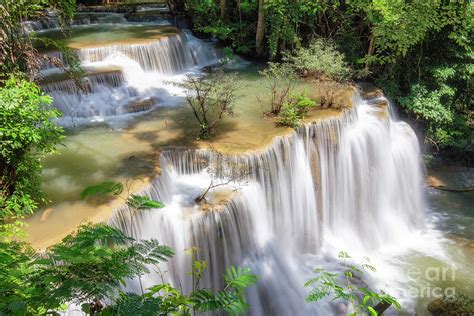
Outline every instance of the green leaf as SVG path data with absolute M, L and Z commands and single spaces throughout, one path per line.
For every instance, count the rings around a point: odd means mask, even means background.
M 132 208 L 139 210 L 146 210 L 151 209 L 162 208 L 165 206 L 162 202 L 153 200 L 145 196 L 133 195 L 127 199 L 127 205 Z
M 110 194 L 115 196 L 120 194 L 123 190 L 123 184 L 111 181 L 106 181 L 96 185 L 90 186 L 83 190 L 80 194 L 81 199 L 85 199 L 88 197 L 96 195 L 106 195 Z
M 369 295 L 365 295 L 363 299 L 363 305 L 365 306 L 367 303 L 371 298 Z
M 371 316 L 378 316 L 378 314 L 373 307 L 369 306 L 367 309 L 369 312 Z

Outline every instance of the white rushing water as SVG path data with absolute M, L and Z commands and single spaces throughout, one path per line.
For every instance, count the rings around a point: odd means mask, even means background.
M 290 136 L 277 138 L 273 146 L 261 152 L 237 156 L 222 156 L 211 152 L 173 149 L 161 153 L 161 174 L 143 193 L 166 204 L 166 208 L 140 213 L 136 216 L 131 230 L 126 208 L 117 209 L 110 223 L 139 238 L 154 238 L 176 249 L 177 256 L 162 268 L 168 281 L 188 292 L 191 287 L 187 273 L 190 269 L 189 257 L 182 250 L 198 246 L 200 259 L 207 261 L 209 268 L 201 284 L 205 287 L 217 288 L 223 284 L 222 275 L 226 266 L 239 265 L 250 267 L 259 278 L 258 284 L 250 290 L 248 297 L 251 315 L 277 315 L 334 314 L 334 305 L 330 303 L 308 304 L 303 300 L 307 293 L 303 286 L 313 269 L 320 264 L 335 270 L 334 258 L 342 249 L 355 257 L 368 255 L 377 266 L 384 258 L 418 245 L 424 237 L 424 213 L 423 182 L 418 141 L 412 129 L 406 123 L 394 120 L 384 96 L 365 101 L 357 92 L 353 98 L 353 108 L 340 118 L 333 118 L 303 127 Z M 218 211 L 200 211 L 193 199 L 204 190 L 211 180 L 208 169 L 217 167 L 223 169 L 250 170 L 245 182 L 233 183 L 215 190 L 229 192 L 239 188 Z M 398 277 L 386 266 L 379 280 L 371 280 L 384 285 Z M 144 288 L 162 282 L 155 272 L 144 278 Z M 128 286 L 138 292 L 138 284 L 132 280 Z
M 149 43 L 112 45 L 77 50 L 77 55 L 83 70 L 90 74 L 81 78 L 82 86 L 71 80 L 48 83 L 42 85 L 44 91 L 53 97 L 54 101 L 53 105 L 61 111 L 64 115 L 60 122 L 67 125 L 93 121 L 102 121 L 109 117 L 148 110 L 158 105 L 172 106 L 181 100 L 175 96 L 180 93 L 170 82 L 180 80 L 185 73 L 198 70 L 206 66 L 218 63 L 221 55 L 211 44 L 203 42 L 187 32 L 181 32 Z M 44 63 L 43 68 L 43 74 L 50 75 L 61 71 L 51 63 Z M 64 55 L 54 52 L 49 54 L 58 60 L 65 61 Z

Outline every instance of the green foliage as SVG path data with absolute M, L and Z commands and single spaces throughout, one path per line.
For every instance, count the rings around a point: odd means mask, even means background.
M 152 264 L 157 265 L 158 263 L 166 261 L 174 255 L 174 250 L 167 246 L 161 245 L 155 238 L 150 240 L 140 240 L 139 242 L 132 245 L 134 249 L 137 253 L 141 255 L 141 261 L 146 264 Z M 146 267 L 143 268 L 146 269 Z
M 313 28 L 317 21 L 319 14 L 328 7 L 327 3 L 312 1 L 295 1 L 293 2 L 278 0 L 265 1 L 265 9 L 266 19 L 265 28 L 269 55 L 273 58 L 278 57 L 282 51 L 294 49 L 300 47 L 305 36 L 304 30 L 312 32 Z
M 299 126 L 300 122 L 300 117 L 296 108 L 296 107 L 292 106 L 292 104 L 285 104 L 282 108 L 282 109 L 278 115 L 277 122 L 277 124 L 284 126 L 288 126 L 296 129 Z
M 224 275 L 224 279 L 226 283 L 226 289 L 231 289 L 237 292 L 241 292 L 250 285 L 254 284 L 258 281 L 255 275 L 250 272 L 252 271 L 248 268 L 236 267 L 231 267 L 226 269 L 226 274 Z
M 2 211 L 0 215 L 1 222 L 31 214 L 36 207 L 37 200 L 43 198 L 40 188 L 40 177 L 42 168 L 40 160 L 43 156 L 54 151 L 56 146 L 61 140 L 63 136 L 63 129 L 56 124 L 55 120 L 60 114 L 57 110 L 49 106 L 52 100 L 49 96 L 44 95 L 35 84 L 12 76 L 0 90 L 0 207 Z
M 96 300 L 103 301 L 108 297 L 112 297 L 120 289 L 126 278 L 131 278 L 149 272 L 146 264 L 156 264 L 161 261 L 165 261 L 174 253 L 167 247 L 161 247 L 154 241 L 143 241 L 130 245 L 132 239 L 124 235 L 121 231 L 103 224 L 81 226 L 76 234 L 67 236 L 61 243 L 50 248 L 46 257 L 41 262 L 45 265 L 32 281 L 37 284 L 41 284 L 47 289 L 41 298 L 42 302 L 56 306 L 72 300 L 79 303 L 90 302 Z
M 192 311 L 197 312 L 201 312 L 224 311 L 232 315 L 237 314 L 242 314 L 249 308 L 244 298 L 246 288 L 256 283 L 257 279 L 249 269 L 229 267 L 225 275 L 226 287 L 222 290 L 215 291 L 208 289 L 202 289 L 196 288 L 188 296 L 179 291 L 170 284 L 166 283 L 156 285 L 149 288 L 145 294 L 141 296 L 131 293 L 122 293 L 115 303 L 102 311 L 101 315 L 158 315 L 175 314 L 190 315 Z M 200 266 L 201 275 L 205 268 L 203 264 Z
M 332 273 L 320 268 L 315 269 L 315 276 L 306 282 L 304 286 L 311 288 L 310 292 L 306 299 L 307 302 L 316 302 L 327 296 L 331 296 L 333 300 L 342 300 L 350 303 L 353 310 L 350 315 L 367 314 L 374 316 L 379 315 L 374 306 L 380 303 L 386 303 L 399 309 L 400 305 L 395 298 L 382 291 L 378 292 L 357 285 L 364 273 L 364 270 L 374 272 L 375 268 L 369 264 L 368 258 L 362 264 L 356 265 L 347 262 L 351 258 L 346 252 L 340 252 L 339 257 L 346 270 L 342 273 Z
M 443 125 L 451 123 L 453 120 L 452 114 L 448 109 L 444 107 L 441 101 L 444 95 L 439 91 L 429 91 L 422 85 L 417 84 L 412 86 L 410 95 L 399 99 L 400 103 L 409 111 L 414 114 L 417 120 L 425 120 L 435 125 L 443 124 Z
M 296 128 L 300 125 L 300 121 L 306 116 L 309 109 L 315 106 L 315 102 L 308 97 L 306 93 L 300 93 L 298 94 L 293 94 L 287 103 L 285 103 L 282 109 L 278 115 L 277 123 L 280 125 Z
M 399 102 L 407 111 L 413 115 L 415 119 L 423 123 L 428 138 L 432 141 L 439 147 L 445 147 L 447 146 L 465 148 L 468 144 L 465 142 L 469 140 L 472 133 L 466 126 L 467 116 L 456 112 L 451 108 L 446 106 L 446 102 L 442 100 L 451 98 L 455 92 L 449 89 L 444 89 L 444 91 L 434 90 L 429 91 L 425 86 L 417 84 L 413 86 L 409 95 L 399 98 Z
M 163 300 L 159 297 L 147 296 L 143 296 L 133 293 L 121 293 L 119 297 L 116 301 L 114 306 L 105 309 L 99 314 L 104 316 L 111 315 L 118 316 L 139 315 L 143 316 L 154 315 L 159 315 L 159 311 L 162 312 L 163 310 Z M 165 310 L 168 312 L 172 312 L 175 310 Z
M 334 43 L 329 40 L 320 38 L 310 42 L 308 48 L 300 47 L 294 50 L 292 54 L 287 54 L 284 58 L 285 61 L 293 65 L 297 72 L 303 75 L 319 79 L 329 79 L 339 81 L 347 80 L 351 76 L 351 71 L 346 62 L 343 54 L 338 51 Z
M 161 245 L 155 240 L 143 240 L 135 241 L 131 238 L 126 236 L 118 229 L 102 224 L 80 226 L 77 232 L 68 236 L 60 243 L 53 246 L 41 255 L 35 253 L 27 244 L 15 242 L 0 242 L 0 314 L 30 314 L 34 315 L 41 314 L 48 310 L 62 310 L 65 303 L 74 302 L 82 305 L 87 310 L 102 308 L 106 302 L 116 298 L 127 278 L 132 278 L 149 272 L 149 265 L 155 266 L 162 262 L 166 261 L 174 255 L 174 251 L 169 247 Z M 148 303 L 144 296 L 145 302 L 141 308 L 146 308 Z M 127 296 L 122 293 L 120 297 Z M 117 302 L 121 303 L 121 297 Z
M 28 281 L 28 277 L 34 273 L 35 267 L 33 264 L 35 255 L 32 249 L 26 244 L 12 241 L 14 242 L 0 242 L 0 315 L 21 315 L 30 313 L 35 314 L 36 309 L 26 303 L 30 296 L 39 294 L 37 288 Z
M 219 5 L 214 1 L 186 0 L 186 12 L 192 21 L 193 31 L 199 34 L 210 35 L 220 40 L 225 45 L 240 54 L 251 54 L 255 47 L 254 41 L 256 25 L 252 20 L 256 18 L 257 6 L 255 1 L 245 0 L 240 1 L 234 6 L 228 6 L 227 18 L 223 22 L 219 16 Z

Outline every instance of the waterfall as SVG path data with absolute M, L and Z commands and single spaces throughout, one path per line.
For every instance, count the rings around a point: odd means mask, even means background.
M 155 71 L 164 75 L 170 75 L 183 72 L 195 66 L 201 67 L 218 62 L 218 57 L 216 52 L 199 40 L 187 34 L 180 33 L 180 34 L 165 37 L 155 42 L 144 44 L 118 45 L 113 45 L 101 47 L 81 49 L 77 52 L 81 62 L 88 63 L 102 61 L 108 57 L 117 54 L 122 54 L 138 62 L 144 71 Z
M 250 267 L 259 277 L 258 285 L 251 288 L 248 297 L 251 315 L 307 315 L 335 313 L 330 303 L 306 304 L 303 285 L 314 267 L 326 262 L 331 249 L 366 254 L 410 238 L 411 234 L 423 227 L 424 217 L 424 201 L 422 191 L 422 173 L 417 139 L 412 129 L 405 123 L 394 119 L 387 100 L 382 96 L 369 99 L 358 92 L 353 97 L 353 108 L 340 117 L 306 125 L 290 136 L 276 138 L 272 146 L 263 151 L 235 156 L 223 156 L 210 151 L 170 149 L 161 153 L 161 175 L 140 193 L 164 202 L 166 208 L 138 213 L 131 224 L 125 205 L 115 211 L 109 223 L 138 238 L 154 238 L 176 249 L 177 255 L 171 262 L 162 266 L 166 280 L 188 292 L 191 287 L 186 272 L 190 270 L 189 258 L 182 251 L 193 246 L 200 248 L 199 258 L 208 262 L 208 270 L 201 283 L 203 287 L 217 288 L 223 284 L 222 275 L 226 266 L 241 265 Z M 217 170 L 229 168 L 246 168 L 245 183 L 235 182 L 212 191 L 209 200 L 218 200 L 220 196 L 225 196 L 214 210 L 202 211 L 194 202 L 194 198 L 204 190 L 212 179 L 208 170 L 213 166 L 218 166 Z M 145 288 L 161 281 L 155 272 L 143 279 Z M 131 280 L 129 288 L 138 292 L 137 283 Z
M 82 14 L 78 13 L 74 18 L 71 25 L 73 27 L 88 25 L 111 24 L 124 23 L 128 22 L 123 13 L 92 13 Z M 36 20 L 30 20 L 22 21 L 22 28 L 26 35 L 33 32 L 40 32 L 53 31 L 60 30 L 61 24 L 57 17 L 49 17 Z
M 107 117 L 148 110 L 161 103 L 172 105 L 177 102 L 177 98 L 173 96 L 173 87 L 166 82 L 174 76 L 218 62 L 220 57 L 219 53 L 209 44 L 197 39 L 188 33 L 177 33 L 146 44 L 126 44 L 80 49 L 76 52 L 82 67 L 89 74 L 81 80 L 84 87 L 73 87 L 76 83 L 70 80 L 42 84 L 43 90 L 54 98 L 54 104 L 65 116 L 60 122 L 64 124 L 86 122 L 93 120 L 102 120 Z M 42 67 L 44 76 L 60 72 L 53 63 L 45 62 Z M 62 61 L 67 64 L 63 54 L 56 52 L 50 52 L 49 57 Z
M 60 23 L 58 19 L 59 18 L 53 17 L 43 19 L 39 20 L 30 20 L 21 22 L 23 31 L 27 34 L 33 32 L 38 32 L 45 31 L 56 30 L 60 29 Z

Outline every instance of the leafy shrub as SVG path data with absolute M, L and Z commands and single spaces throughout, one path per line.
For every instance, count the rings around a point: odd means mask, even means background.
M 319 81 L 317 84 L 317 88 L 320 99 L 320 106 L 326 108 L 341 109 L 345 107 L 345 104 L 341 103 L 341 101 L 336 97 L 345 89 L 345 85 L 342 83 L 337 83 L 339 82 L 324 80 L 326 81 Z
M 334 43 L 329 40 L 320 38 L 312 41 L 307 48 L 301 47 L 293 51 L 293 54 L 287 54 L 284 58 L 284 60 L 290 63 L 300 75 L 307 77 L 312 77 L 316 79 L 329 79 L 339 81 L 347 80 L 351 75 L 351 70 L 346 62 L 343 54 L 338 51 Z
M 0 90 L 0 210 L 0 221 L 18 218 L 32 213 L 36 206 L 37 200 L 42 198 L 40 187 L 40 178 L 42 169 L 41 159 L 45 154 L 55 151 L 55 145 L 62 140 L 63 129 L 55 123 L 55 119 L 60 116 L 60 112 L 50 106 L 52 99 L 41 92 L 36 84 L 12 76 Z
M 299 126 L 301 120 L 306 116 L 309 109 L 315 105 L 315 102 L 308 97 L 305 93 L 299 93 L 291 96 L 289 100 L 282 108 L 278 116 L 277 123 L 280 125 L 296 128 Z
M 186 79 L 182 82 L 173 84 L 186 90 L 185 97 L 188 104 L 191 108 L 196 119 L 200 127 L 200 131 L 196 139 L 208 139 L 214 134 L 217 124 L 225 117 L 235 117 L 234 109 L 235 101 L 238 99 L 237 90 L 241 83 L 238 79 L 238 75 L 235 73 L 226 75 L 222 69 L 205 76 L 196 77 L 192 75 L 187 75 Z
M 307 96 L 306 92 L 298 94 L 292 96 L 291 102 L 297 110 L 298 114 L 303 118 L 307 115 L 308 110 L 315 105 L 315 103 L 312 99 Z
M 269 91 L 270 107 L 270 114 L 277 115 L 285 104 L 289 102 L 290 96 L 295 87 L 297 77 L 292 66 L 287 63 L 279 63 L 269 62 L 267 66 L 260 74 L 264 76 Z
M 277 122 L 279 125 L 292 127 L 296 129 L 299 125 L 300 120 L 300 116 L 299 116 L 296 108 L 290 104 L 286 104 L 282 109 L 278 117 Z
M 399 98 L 398 100 L 405 110 L 424 126 L 426 133 L 426 139 L 438 148 L 447 147 L 462 148 L 467 147 L 473 131 L 469 129 L 467 122 L 469 120 L 468 115 L 456 110 L 449 106 L 449 102 L 445 101 L 452 98 L 454 91 L 447 86 L 443 87 L 442 89 L 430 90 L 423 84 L 416 84 L 411 87 L 410 94 Z

